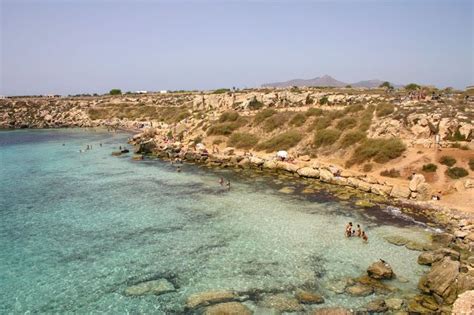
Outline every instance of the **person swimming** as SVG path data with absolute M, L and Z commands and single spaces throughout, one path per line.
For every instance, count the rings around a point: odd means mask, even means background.
M 227 181 L 226 186 L 228 191 L 229 189 L 230 191 L 230 184 L 231 186 L 230 181 Z
M 224 184 L 224 178 L 222 177 L 220 177 L 219 183 L 222 187 Z
M 177 172 L 181 172 L 181 167 L 179 166 L 176 168 Z
M 362 231 L 362 235 L 361 236 L 364 242 L 368 242 L 368 237 L 366 233 L 364 232 L 366 231 Z
M 345 235 L 346 237 L 350 237 L 352 234 L 352 222 L 349 222 L 346 226 L 345 231 Z

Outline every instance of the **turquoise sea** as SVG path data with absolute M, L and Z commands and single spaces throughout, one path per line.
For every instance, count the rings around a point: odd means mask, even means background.
M 176 172 L 175 166 L 159 160 L 132 161 L 131 156 L 113 157 L 111 152 L 126 144 L 129 134 L 92 130 L 21 130 L 0 132 L 0 313 L 137 313 L 174 314 L 183 313 L 186 299 L 190 294 L 204 291 L 226 289 L 249 292 L 281 292 L 290 294 L 298 287 L 310 288 L 322 294 L 327 302 L 317 307 L 338 305 L 355 308 L 362 306 L 375 297 L 352 297 L 332 291 L 331 286 L 342 279 L 362 275 L 370 264 L 382 258 L 391 264 L 399 279 L 389 282 L 404 294 L 416 291 L 416 285 L 425 268 L 416 263 L 419 252 L 393 245 L 383 239 L 388 235 L 401 235 L 423 239 L 429 236 L 424 226 L 390 215 L 382 209 L 365 210 L 329 197 L 322 193 L 317 195 L 285 194 L 278 191 L 282 186 L 293 186 L 298 193 L 301 185 L 299 181 L 277 179 L 267 176 L 250 176 L 227 170 L 212 170 L 192 165 L 182 165 L 182 172 Z M 157 296 L 152 295 L 129 297 L 123 293 L 127 287 L 144 281 L 165 278 L 176 286 L 177 291 Z M 362 224 L 369 234 L 369 241 L 366 245 L 359 239 L 347 239 L 342 235 L 347 221 Z M 220 186 L 218 182 L 220 175 L 231 181 L 230 192 Z M 80 152 L 91 144 L 93 149 Z M 253 309 L 255 304 L 249 300 L 248 305 Z

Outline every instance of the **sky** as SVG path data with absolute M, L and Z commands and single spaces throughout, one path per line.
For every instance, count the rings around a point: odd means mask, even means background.
M 0 95 L 104 93 L 115 87 L 124 91 L 149 90 L 147 91 L 257 87 L 264 83 L 301 78 L 309 79 L 327 74 L 345 82 L 373 79 L 386 80 L 396 84 L 416 83 L 463 89 L 474 84 L 474 0 L 421 0 L 247 1 L 181 1 L 43 0 L 0 0 L 0 26 L 1 64 Z

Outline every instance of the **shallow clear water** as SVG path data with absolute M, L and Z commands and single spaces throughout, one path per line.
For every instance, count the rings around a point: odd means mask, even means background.
M 362 275 L 371 263 L 382 258 L 391 264 L 396 274 L 408 280 L 406 284 L 393 279 L 390 283 L 407 292 L 415 290 L 417 281 L 425 269 L 415 263 L 419 252 L 389 244 L 382 237 L 394 234 L 420 238 L 429 237 L 422 227 L 411 224 L 384 225 L 371 214 L 343 202 L 280 193 L 269 179 L 239 176 L 228 171 L 213 171 L 184 164 L 182 173 L 177 173 L 172 165 L 158 161 L 132 161 L 130 157 L 113 157 L 110 153 L 126 142 L 127 134 L 113 134 L 95 130 L 0 131 L 0 313 L 41 312 L 135 312 L 182 313 L 186 297 L 192 293 L 209 290 L 228 289 L 241 291 L 258 290 L 273 292 L 290 292 L 301 286 L 310 287 L 320 292 L 326 299 L 324 306 L 333 305 L 356 307 L 363 305 L 374 297 L 356 298 L 328 290 L 332 283 L 342 278 Z M 167 278 L 178 287 L 178 291 L 158 296 L 128 297 L 122 293 L 129 286 L 148 279 Z M 349 221 L 360 223 L 368 230 L 369 244 L 364 244 L 358 239 L 346 239 L 343 235 L 344 226 Z M 232 180 L 231 191 L 224 191 L 217 182 L 220 175 Z M 92 150 L 79 153 L 88 144 L 92 144 Z M 394 224 L 398 220 L 386 217 Z

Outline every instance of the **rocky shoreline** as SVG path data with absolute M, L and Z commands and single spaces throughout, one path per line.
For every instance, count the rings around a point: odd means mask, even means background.
M 435 224 L 444 228 L 444 232 L 434 234 L 432 244 L 415 244 L 401 237 L 387 240 L 393 244 L 420 251 L 419 264 L 431 266 L 430 271 L 420 279 L 418 287 L 421 294 L 401 299 L 394 298 L 389 294 L 387 298 L 377 298 L 361 310 L 347 310 L 339 308 L 323 308 L 313 310 L 311 314 L 349 314 L 355 311 L 370 312 L 396 312 L 401 314 L 412 313 L 436 313 L 449 314 L 457 297 L 463 293 L 474 291 L 474 218 L 466 213 L 442 207 L 431 202 L 412 200 L 407 199 L 413 194 L 425 194 L 424 178 L 416 175 L 407 186 L 393 186 L 370 177 L 308 160 L 292 163 L 246 154 L 239 154 L 232 148 L 227 148 L 221 153 L 210 153 L 203 148 L 199 149 L 183 146 L 180 142 L 173 143 L 157 141 L 154 137 L 146 132 L 132 136 L 129 143 L 135 146 L 135 159 L 141 159 L 145 156 L 150 155 L 164 160 L 183 161 L 213 167 L 243 169 L 274 172 L 341 187 L 344 190 L 350 188 L 359 193 L 339 194 L 343 199 L 359 198 L 356 204 L 369 207 L 377 203 L 391 204 L 400 207 L 404 213 L 422 215 Z M 189 297 L 190 300 L 197 299 L 204 302 L 195 304 L 188 301 L 187 310 L 199 309 L 199 313 L 216 314 L 235 311 L 244 314 L 251 314 L 252 310 L 241 303 L 242 296 L 231 292 L 208 292 Z M 341 291 L 353 295 L 386 294 L 391 292 L 388 284 L 379 279 L 371 277 L 370 275 L 348 280 Z M 257 303 L 275 308 L 281 312 L 303 312 L 301 296 L 312 297 L 316 292 L 306 292 L 294 291 L 292 296 L 282 294 L 270 297 L 258 296 Z M 325 301 L 323 297 L 314 300 Z

